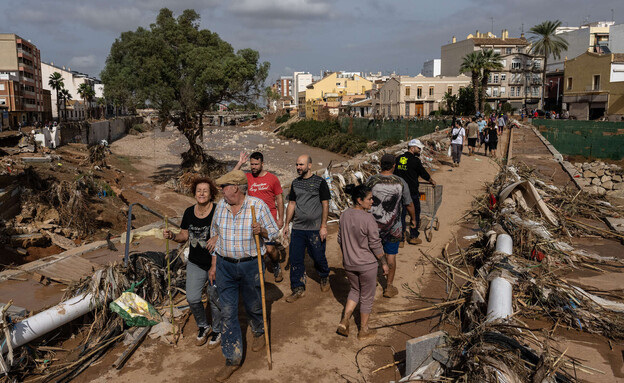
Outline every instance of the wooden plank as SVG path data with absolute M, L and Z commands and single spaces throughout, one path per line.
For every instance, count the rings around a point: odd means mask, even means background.
M 78 256 L 69 257 L 42 268 L 37 272 L 40 274 L 50 279 L 60 281 L 78 281 L 83 277 L 91 275 L 97 267 L 95 263 Z

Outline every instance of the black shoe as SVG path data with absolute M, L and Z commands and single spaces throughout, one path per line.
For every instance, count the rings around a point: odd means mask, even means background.
M 198 334 L 195 342 L 196 346 L 203 346 L 207 341 L 208 337 L 211 333 L 213 329 L 209 326 L 210 327 L 199 327 L 198 332 Z
M 322 292 L 326 292 L 330 290 L 330 285 L 328 276 L 320 279 L 320 287 Z
M 274 279 L 276 283 L 278 283 L 282 281 L 283 279 L 282 271 L 280 266 L 279 263 L 275 262 L 274 265 Z
M 217 347 L 221 342 L 221 333 L 213 332 L 212 331 L 210 342 L 209 340 L 208 347 L 211 348 L 211 349 Z

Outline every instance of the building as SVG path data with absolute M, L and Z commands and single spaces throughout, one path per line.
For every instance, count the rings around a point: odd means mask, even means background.
M 565 62 L 564 79 L 563 108 L 569 111 L 570 116 L 582 120 L 602 118 L 606 116 L 611 120 L 621 121 L 624 116 L 624 54 L 605 54 L 586 52 L 581 55 Z
M 427 116 L 432 112 L 439 110 L 442 104 L 445 93 L 458 94 L 460 89 L 470 85 L 470 77 L 465 75 L 451 76 L 426 77 L 420 74 L 414 77 L 404 76 L 395 77 L 389 80 L 379 89 L 375 96 L 377 100 L 374 105 L 373 113 L 375 117 L 398 118 L 406 118 Z
M 0 34 L 0 106 L 6 107 L 3 113 L 3 120 L 9 121 L 2 126 L 16 127 L 20 124 L 33 124 L 37 122 L 43 122 L 44 101 L 41 69 L 40 52 L 35 45 L 15 34 Z
M 80 72 L 71 70 L 71 68 L 62 66 L 56 66 L 53 62 L 49 63 L 42 62 L 41 66 L 41 70 L 44 81 L 44 89 L 51 91 L 52 112 L 53 118 L 57 119 L 57 104 L 56 91 L 48 83 L 50 76 L 55 72 L 60 73 L 63 79 L 64 87 L 71 94 L 72 100 L 84 103 L 78 91 L 81 84 L 85 83 L 91 86 L 96 93 L 95 97 L 89 106 L 92 109 L 96 109 L 97 105 L 95 98 L 99 98 L 103 97 L 103 86 L 100 80 L 96 78 Z M 77 108 L 81 110 L 85 108 Z M 63 106 L 61 102 L 61 108 Z
M 335 72 L 325 76 L 320 80 L 307 86 L 305 98 L 306 112 L 306 118 L 316 119 L 323 115 L 321 107 L 331 108 L 329 115 L 333 115 L 333 110 L 338 111 L 342 97 L 360 95 L 365 97 L 366 92 L 372 88 L 372 82 L 357 74 L 339 72 Z
M 425 62 L 421 71 L 421 74 L 426 77 L 435 77 L 440 75 L 441 73 L 441 59 L 433 59 Z
M 530 52 L 530 44 L 522 34 L 520 38 L 510 38 L 507 30 L 503 30 L 500 38 L 490 32 L 469 34 L 465 40 L 458 42 L 454 36 L 451 43 L 441 47 L 441 76 L 456 76 L 460 74 L 460 67 L 466 55 L 483 50 L 491 50 L 501 55 L 503 70 L 491 73 L 488 81 L 488 87 L 486 91 L 486 100 L 494 110 L 504 102 L 508 102 L 515 108 L 537 108 L 541 97 L 541 82 L 542 58 L 533 56 Z
M 299 107 L 299 100 L 298 96 L 300 92 L 305 92 L 307 86 L 313 82 L 313 77 L 311 73 L 305 72 L 294 72 L 293 77 L 291 95 L 293 98 L 294 103 L 294 107 Z
M 280 95 L 280 97 L 285 98 L 292 97 L 292 87 L 293 77 L 291 76 L 281 76 L 279 80 L 278 78 L 277 84 L 277 88 L 278 92 Z

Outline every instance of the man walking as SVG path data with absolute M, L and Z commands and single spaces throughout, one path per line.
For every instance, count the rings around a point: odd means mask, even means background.
M 409 238 L 406 240 L 411 244 L 421 244 L 422 240 L 418 238 L 419 234 L 420 220 L 420 204 L 419 181 L 419 177 L 429 182 L 435 186 L 435 182 L 424 168 L 419 156 L 424 146 L 420 140 L 416 139 L 412 139 L 408 144 L 408 150 L 402 155 L 397 158 L 394 174 L 402 178 L 407 184 L 409 188 L 409 192 L 414 205 L 415 215 L 415 224 L 410 229 Z M 404 208 L 402 215 L 402 225 L 404 233 L 406 228 L 405 219 L 407 212 Z
M 277 224 L 278 230 L 282 229 L 284 222 L 284 214 L 283 191 L 279 179 L 274 175 L 264 170 L 263 165 L 264 165 L 263 154 L 259 152 L 254 152 L 248 157 L 246 153 L 241 152 L 239 161 L 233 170 L 239 170 L 245 162 L 249 159 L 251 172 L 246 174 L 248 182 L 248 195 L 259 198 L 266 203 L 270 210 L 273 217 Z M 275 242 L 266 242 L 265 244 L 267 253 L 272 261 L 274 273 L 275 282 L 280 283 L 283 279 L 282 273 L 279 261 L 279 254 L 277 250 Z
M 323 292 L 329 291 L 329 268 L 325 253 L 327 232 L 327 220 L 331 196 L 329 188 L 325 180 L 311 172 L 312 160 L 309 155 L 302 155 L 297 159 L 296 166 L 299 177 L 292 181 L 289 197 L 289 202 L 287 208 L 284 235 L 288 235 L 290 221 L 293 223 L 289 249 L 290 267 L 290 278 L 292 293 L 285 301 L 292 303 L 304 296 L 305 291 L 306 277 L 304 261 L 305 250 L 307 250 L 320 277 L 320 287 Z
M 216 259 L 216 265 L 209 270 L 209 278 L 211 282 L 215 280 L 221 302 L 223 322 L 221 347 L 227 364 L 216 374 L 216 380 L 221 383 L 228 379 L 241 365 L 243 353 L 243 340 L 238 315 L 239 293 L 242 297 L 253 336 L 252 351 L 256 352 L 265 347 L 264 329 L 260 283 L 256 246 L 254 235 L 260 235 L 261 254 L 265 253 L 265 241 L 273 241 L 279 232 L 267 205 L 262 200 L 247 195 L 247 178 L 244 172 L 235 169 L 215 181 L 220 188 L 224 198 L 216 205 L 211 230 L 211 237 L 218 237 L 213 255 Z M 253 224 L 251 206 L 255 208 L 257 222 Z
M 381 173 L 372 176 L 366 181 L 366 185 L 372 189 L 373 199 L 373 204 L 370 211 L 377 222 L 380 236 L 388 265 L 387 284 L 383 292 L 384 297 L 391 298 L 398 294 L 398 290 L 393 284 L 396 271 L 396 258 L 404 231 L 401 216 L 401 208 L 407 210 L 410 215 L 412 228 L 416 228 L 416 218 L 414 206 L 407 183 L 401 178 L 393 174 L 395 167 L 395 156 L 391 154 L 384 154 L 380 160 Z
M 483 144 L 485 143 L 484 138 L 485 140 L 485 128 L 487 124 L 487 121 L 482 118 L 484 117 L 480 116 L 479 117 L 477 121 L 477 122 L 479 133 L 479 145 L 478 149 L 480 149 Z
M 468 147 L 469 151 L 468 155 L 470 156 L 474 155 L 475 151 L 476 143 L 478 136 L 478 126 L 476 122 L 475 121 L 475 117 L 472 117 L 471 121 L 467 126 Z

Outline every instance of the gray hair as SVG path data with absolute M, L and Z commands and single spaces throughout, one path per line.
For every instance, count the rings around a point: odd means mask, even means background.
M 248 186 L 247 184 L 243 184 L 241 185 L 237 185 L 238 187 L 238 189 L 241 193 L 246 195 L 248 190 Z

